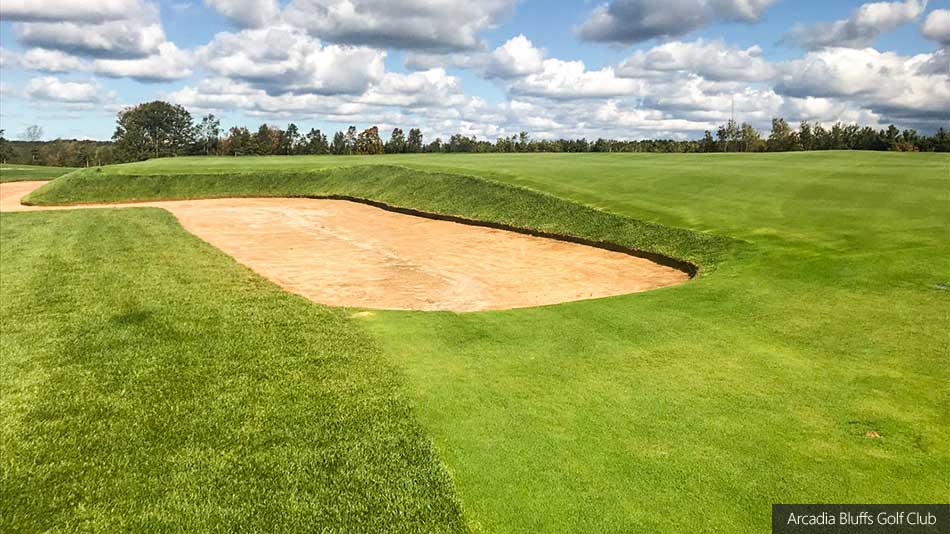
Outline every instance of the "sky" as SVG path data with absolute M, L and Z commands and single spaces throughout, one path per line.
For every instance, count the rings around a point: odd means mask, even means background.
M 109 139 L 114 131 L 117 111 L 155 98 L 182 105 L 197 118 L 213 112 L 225 127 L 296 124 L 302 130 L 379 126 L 383 138 L 394 128 L 422 128 L 426 141 L 459 133 L 489 140 L 526 131 L 534 138 L 698 138 L 733 116 L 767 133 L 773 116 L 798 121 L 859 123 L 880 128 L 892 123 L 928 133 L 950 125 L 950 0 L 909 0 L 871 3 L 845 0 L 610 0 L 606 2 L 535 0 L 4 0 L 0 5 L 0 127 L 13 139 L 33 123 L 42 126 L 45 138 Z

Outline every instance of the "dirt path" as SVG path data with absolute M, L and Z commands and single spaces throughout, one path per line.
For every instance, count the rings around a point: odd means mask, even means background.
M 349 201 L 279 198 L 147 202 L 116 205 L 121 207 L 152 206 L 164 208 L 176 216 L 183 227 L 282 287 L 317 302 L 337 306 L 396 309 L 471 311 L 527 307 L 637 292 L 680 283 L 688 278 L 685 273 L 636 257 L 577 244 L 505 231 L 405 215 Z M 29 207 L 18 204 L 21 198 L 45 182 L 17 182 L 0 185 L 0 212 L 70 208 Z M 100 208 L 107 205 L 89 205 L 82 208 Z

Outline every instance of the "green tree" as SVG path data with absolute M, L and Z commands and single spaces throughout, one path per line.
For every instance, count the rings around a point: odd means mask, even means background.
M 799 133 L 799 138 L 802 149 L 808 151 L 814 149 L 815 140 L 812 131 L 810 123 L 806 121 L 802 121 L 800 124 Z
M 5 130 L 0 129 L 0 163 L 6 163 L 15 157 L 15 153 L 9 141 L 4 137 Z
M 196 129 L 196 141 L 202 153 L 209 155 L 217 152 L 221 134 L 220 121 L 213 114 L 209 114 L 203 117 Z
M 290 123 L 280 138 L 278 153 L 282 155 L 293 155 L 298 153 L 298 148 L 301 142 L 301 138 L 298 127 L 294 123 Z
M 326 135 L 322 134 L 320 130 L 315 129 L 311 129 L 307 135 L 305 149 L 306 153 L 320 155 L 330 153 Z
M 783 118 L 772 118 L 772 128 L 767 143 L 768 151 L 775 152 L 782 152 L 792 150 L 793 146 L 797 144 L 797 136 L 788 124 Z
M 346 154 L 351 154 L 355 153 L 356 149 L 357 141 L 357 131 L 356 127 L 351 125 L 348 128 L 345 135 Z
M 194 129 L 190 113 L 179 105 L 173 105 L 163 101 L 154 101 L 121 110 L 118 115 L 116 131 L 113 135 L 117 154 L 122 161 L 135 161 L 158 157 L 176 156 L 187 151 L 194 141 Z
M 386 143 L 385 150 L 386 153 L 395 154 L 406 152 L 406 141 L 404 135 L 403 130 L 399 128 L 394 128 L 392 132 L 390 140 Z
M 252 155 L 256 153 L 256 148 L 253 137 L 246 127 L 232 127 L 229 132 L 228 136 L 223 143 L 222 152 L 226 154 L 237 156 Z
M 346 140 L 346 137 L 344 133 L 339 131 L 335 133 L 331 147 L 332 154 L 337 155 L 347 155 L 351 153 L 349 150 Z
M 150 158 L 174 156 L 184 153 L 194 142 L 194 129 L 190 113 L 179 105 L 173 105 L 163 101 L 153 101 L 125 109 L 119 112 L 117 120 L 117 127 L 112 139 L 116 142 L 116 151 L 121 161 L 136 161 Z
M 409 132 L 405 150 L 410 153 L 419 153 L 423 151 L 423 135 L 420 129 L 416 128 L 412 128 Z

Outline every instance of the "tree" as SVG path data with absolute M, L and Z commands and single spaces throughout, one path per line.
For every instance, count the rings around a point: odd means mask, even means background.
M 229 136 L 224 141 L 222 149 L 223 153 L 237 156 L 256 154 L 256 148 L 253 137 L 249 130 L 245 127 L 232 127 L 229 132 Z
M 802 149 L 807 151 L 814 149 L 815 141 L 810 124 L 806 121 L 802 121 L 800 124 L 799 133 L 799 139 Z
M 20 135 L 20 139 L 34 145 L 30 147 L 31 163 L 36 163 L 39 157 L 39 152 L 38 147 L 34 144 L 40 141 L 43 135 L 43 128 L 34 124 L 27 127 Z
M 717 140 L 719 147 L 719 151 L 724 152 L 737 151 L 740 134 L 739 128 L 734 120 L 730 120 L 727 124 L 718 128 L 717 133 Z
M 190 113 L 182 107 L 161 101 L 153 101 L 122 110 L 118 114 L 116 131 L 113 135 L 116 145 L 116 151 L 122 161 L 134 161 L 157 157 L 175 156 L 183 152 L 194 143 L 194 129 Z
M 895 125 L 891 124 L 888 128 L 884 134 L 884 138 L 886 146 L 886 150 L 897 150 L 897 147 L 899 132 L 898 128 Z
M 717 146 L 715 141 L 710 131 L 706 130 L 704 134 L 703 140 L 701 141 L 700 148 L 701 151 L 706 153 L 717 152 Z
M 383 154 L 385 150 L 383 143 L 379 136 L 377 127 L 374 126 L 365 130 L 359 134 L 356 144 L 356 153 L 362 155 L 372 155 Z
M 220 122 L 213 114 L 209 114 L 201 119 L 201 123 L 196 127 L 196 140 L 201 150 L 205 155 L 209 155 L 218 150 L 219 138 L 221 133 Z
M 4 137 L 5 130 L 0 129 L 0 163 L 6 163 L 15 157 L 15 153 L 12 148 L 8 140 Z
M 280 139 L 280 143 L 278 149 L 278 153 L 282 155 L 293 155 L 298 153 L 298 147 L 301 143 L 301 139 L 298 128 L 294 123 L 290 123 Z
M 351 154 L 355 153 L 356 149 L 357 139 L 357 129 L 352 125 L 347 128 L 345 137 L 346 153 Z
M 335 155 L 345 155 L 349 154 L 345 136 L 343 132 L 337 132 L 335 133 L 331 147 L 331 152 Z
M 437 138 L 426 146 L 426 152 L 431 153 L 438 153 L 442 151 L 443 147 L 443 143 L 441 138 Z
M 284 133 L 279 128 L 262 123 L 254 137 L 254 142 L 256 150 L 256 154 L 261 155 L 271 155 L 278 154 Z
M 750 124 L 746 123 L 742 123 L 739 133 L 741 150 L 745 152 L 757 152 L 764 149 L 763 143 L 759 132 Z
M 20 135 L 20 139 L 29 142 L 36 142 L 42 139 L 43 133 L 43 128 L 40 126 L 35 124 L 27 127 Z
M 797 144 L 797 137 L 788 124 L 783 118 L 772 118 L 772 128 L 767 142 L 768 150 L 773 152 L 778 151 L 787 151 L 792 150 L 793 145 Z
M 406 152 L 406 143 L 403 131 L 399 128 L 394 128 L 392 132 L 390 140 L 386 143 L 385 152 L 391 154 L 396 154 Z
M 319 130 L 311 129 L 306 138 L 305 152 L 309 154 L 316 154 L 320 155 L 329 153 L 329 147 L 326 136 Z
M 421 131 L 417 128 L 412 128 L 409 132 L 405 150 L 410 153 L 419 153 L 423 151 L 423 136 Z

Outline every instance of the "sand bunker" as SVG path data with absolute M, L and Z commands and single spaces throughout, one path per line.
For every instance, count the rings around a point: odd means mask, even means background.
M 406 215 L 350 201 L 282 198 L 258 198 L 148 202 L 117 205 L 122 207 L 155 206 L 171 211 L 186 229 L 235 258 L 239 262 L 290 291 L 320 303 L 338 306 L 395 309 L 468 311 L 519 308 L 638 292 L 684 282 L 688 277 L 684 272 L 637 257 L 579 244 L 507 231 Z M 0 211 L 70 209 L 21 206 L 20 199 L 45 182 L 17 182 L 0 185 Z

